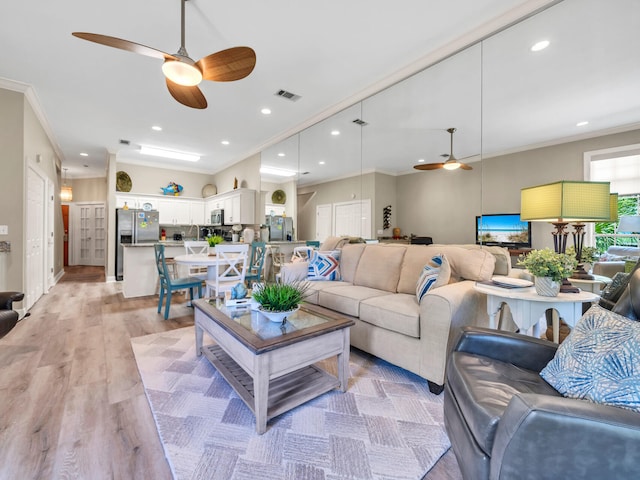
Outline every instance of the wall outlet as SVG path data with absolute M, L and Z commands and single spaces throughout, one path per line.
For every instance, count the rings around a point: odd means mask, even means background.
M 8 235 L 8 225 L 0 225 L 0 235 Z
M 384 231 L 381 229 L 379 230 L 377 230 L 377 234 L 379 235 L 383 235 Z

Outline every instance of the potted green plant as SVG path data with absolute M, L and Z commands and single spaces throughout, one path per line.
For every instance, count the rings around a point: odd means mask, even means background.
M 214 253 L 210 251 L 212 250 L 213 248 L 214 250 L 216 245 L 223 242 L 223 237 L 218 235 L 211 235 L 206 238 L 206 239 L 209 245 L 210 253 Z
M 582 247 L 580 262 L 584 267 L 585 272 L 591 269 L 593 263 L 599 260 L 600 254 L 595 247 L 587 246 Z M 571 246 L 566 249 L 566 253 L 575 257 L 576 257 L 575 246 Z
M 518 265 L 524 266 L 535 278 L 535 286 L 538 294 L 544 296 L 556 296 L 559 292 L 562 280 L 571 276 L 577 265 L 577 261 L 574 256 L 565 253 L 563 254 L 557 253 L 548 248 L 540 250 L 533 250 L 527 254 L 519 258 Z
M 307 282 L 294 282 L 290 283 L 267 283 L 255 284 L 252 292 L 252 296 L 260 305 L 259 309 L 266 317 L 275 322 L 281 322 L 298 309 L 305 296 L 309 286 Z

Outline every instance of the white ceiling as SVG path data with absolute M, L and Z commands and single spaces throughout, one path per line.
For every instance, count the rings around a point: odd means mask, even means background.
M 0 77 L 32 88 L 70 178 L 104 176 L 108 152 L 117 153 L 119 161 L 142 162 L 137 146 L 144 144 L 202 154 L 197 165 L 147 158 L 159 167 L 215 172 L 264 149 L 263 162 L 280 147 L 291 146 L 299 153 L 317 148 L 313 137 L 337 119 L 351 127 L 353 118 L 364 118 L 369 124 L 355 138 L 360 146 L 340 148 L 352 158 L 362 155 L 368 164 L 357 167 L 402 174 L 423 156 L 431 163 L 450 149 L 446 127 L 456 127 L 455 156 L 487 154 L 619 128 L 630 128 L 640 122 L 640 60 L 634 49 L 640 44 L 640 1 L 567 0 L 404 82 L 364 101 L 277 146 L 278 141 L 360 100 L 446 55 L 553 1 L 547 0 L 452 0 L 446 1 L 326 0 L 322 2 L 283 0 L 188 1 L 186 7 L 186 48 L 193 59 L 233 46 L 249 45 L 257 52 L 257 67 L 247 79 L 229 83 L 202 82 L 201 88 L 210 106 L 203 112 L 176 103 L 166 90 L 159 60 L 79 40 L 70 34 L 77 30 L 116 36 L 172 53 L 179 47 L 180 0 L 117 0 L 94 2 L 75 0 L 11 1 L 0 9 Z M 348 162 L 338 162 L 334 151 L 334 165 L 321 173 L 314 162 L 299 167 L 312 171 L 306 182 L 348 173 Z M 551 47 L 533 57 L 527 49 L 542 36 L 551 39 Z M 294 103 L 273 95 L 281 88 L 302 96 Z M 576 131 L 575 122 L 587 118 L 591 124 Z M 262 106 L 272 109 L 270 117 L 260 114 Z M 14 83 L 0 81 L 0 86 L 16 88 Z M 123 148 L 119 139 L 129 140 L 132 146 Z M 150 130 L 160 124 L 162 132 Z

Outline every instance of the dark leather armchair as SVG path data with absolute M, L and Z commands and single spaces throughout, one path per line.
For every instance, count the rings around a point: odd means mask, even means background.
M 631 410 L 563 397 L 540 377 L 539 373 L 554 356 L 557 344 L 519 334 L 480 328 L 466 327 L 462 332 L 447 365 L 444 405 L 445 425 L 464 478 L 468 480 L 494 479 L 607 479 L 637 479 L 640 463 L 640 414 Z M 637 319 L 640 315 L 640 269 L 633 275 L 624 293 L 613 309 L 616 313 Z
M 12 304 L 15 300 L 17 302 L 22 300 L 25 294 L 18 292 L 0 292 L 0 338 L 6 335 L 16 324 L 18 320 L 18 313 L 12 309 Z

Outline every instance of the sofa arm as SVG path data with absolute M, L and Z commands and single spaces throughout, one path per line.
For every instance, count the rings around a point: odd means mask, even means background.
M 289 283 L 297 281 L 302 281 L 306 280 L 308 271 L 308 261 L 299 261 L 297 262 L 286 263 L 282 265 L 280 270 L 281 280 L 284 283 Z
M 525 335 L 499 330 L 475 327 L 464 327 L 453 350 L 480 355 L 514 365 L 518 367 L 538 372 L 542 370 L 555 355 L 557 348 L 557 344 Z
M 598 261 L 593 264 L 592 270 L 594 275 L 601 275 L 609 278 L 613 278 L 616 273 L 625 271 L 625 261 Z
M 640 416 L 637 412 L 581 400 L 534 394 L 519 394 L 512 398 L 499 423 L 491 454 L 491 478 L 549 479 L 554 478 L 591 479 L 598 478 L 633 479 L 638 478 L 638 466 L 640 462 Z
M 20 301 L 24 298 L 24 294 L 22 292 L 9 291 L 5 292 L 0 292 L 0 310 L 10 310 L 13 308 L 11 303 Z

